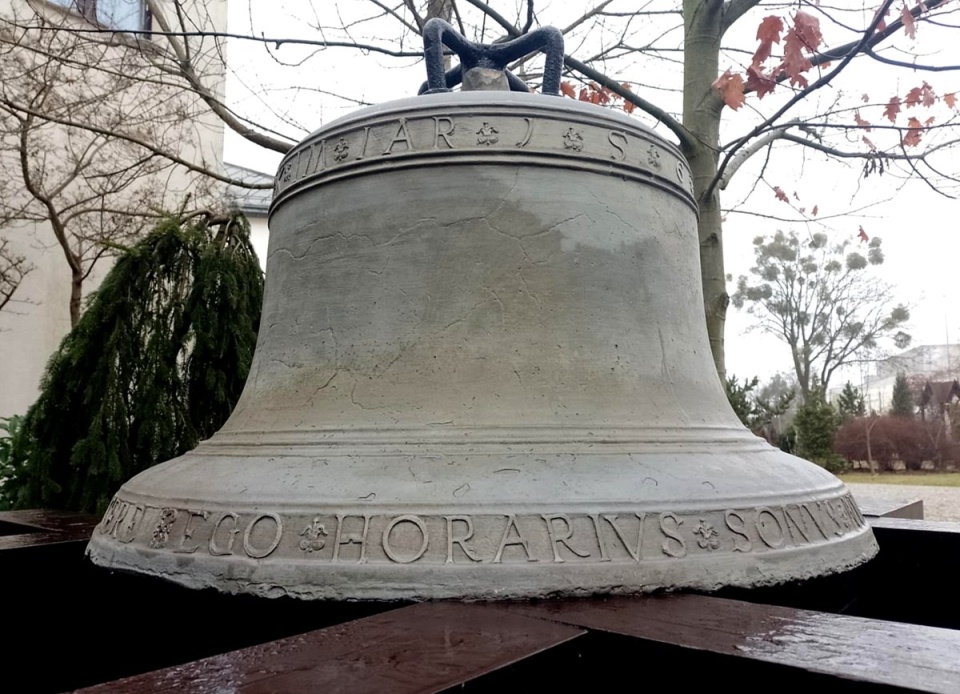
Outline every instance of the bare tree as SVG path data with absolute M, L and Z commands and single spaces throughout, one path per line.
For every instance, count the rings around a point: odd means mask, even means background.
M 367 85 L 354 84 L 355 92 L 331 86 L 346 51 L 357 63 L 387 59 L 393 64 L 412 64 L 418 60 L 420 27 L 428 16 L 444 15 L 470 39 L 488 41 L 517 36 L 539 24 L 556 24 L 567 37 L 567 79 L 616 97 L 679 144 L 691 164 L 700 211 L 699 238 L 705 315 L 715 362 L 724 374 L 723 332 L 728 303 L 723 254 L 723 215 L 752 213 L 758 190 L 783 202 L 783 220 L 816 224 L 823 219 L 816 204 L 802 206 L 779 186 L 774 172 L 797 167 L 808 155 L 855 163 L 854 176 L 883 174 L 898 183 L 913 178 L 946 195 L 956 194 L 958 179 L 949 151 L 956 141 L 955 96 L 935 91 L 936 76 L 959 66 L 922 58 L 924 36 L 955 31 L 949 22 L 958 9 L 944 0 L 896 4 L 891 0 L 846 4 L 762 2 L 758 0 L 657 0 L 625 4 L 611 0 L 595 0 L 585 7 L 559 3 L 537 9 L 533 1 L 431 0 L 300 1 L 283 7 L 314 33 L 269 35 L 257 26 L 268 18 L 249 3 L 250 31 L 227 34 L 185 21 L 184 1 L 147 0 L 157 25 L 152 32 L 154 79 L 190 90 L 227 126 L 258 145 L 281 153 L 318 123 L 301 123 L 289 110 L 261 104 L 247 116 L 230 108 L 203 77 L 205 61 L 217 61 L 223 41 L 261 43 L 266 63 L 291 69 L 287 89 L 298 98 L 364 104 Z M 859 65 L 880 63 L 889 76 L 880 93 L 863 94 Z M 752 181 L 722 207 L 720 196 L 740 171 Z M 525 58 L 513 67 L 535 83 L 539 62 Z M 103 28 L 92 27 L 77 36 L 103 35 Z
M 23 279 L 32 269 L 25 256 L 15 253 L 10 249 L 8 240 L 0 237 L 0 311 L 4 308 L 13 298 Z
M 35 61 L 37 52 L 16 50 L 15 44 L 6 44 L 7 51 L 0 55 L 5 78 L 0 89 L 0 153 L 8 175 L 0 179 L 0 227 L 26 221 L 48 224 L 69 268 L 71 277 L 70 310 L 71 324 L 76 326 L 80 313 L 83 284 L 100 258 L 141 231 L 145 217 L 161 203 L 156 176 L 173 165 L 112 136 L 85 129 L 59 126 L 53 119 L 71 118 L 98 122 L 107 131 L 128 126 L 140 104 L 124 104 L 125 91 L 136 85 L 125 77 L 92 82 L 86 74 L 67 68 L 63 62 Z M 68 58 L 87 52 L 67 35 L 47 34 L 46 49 Z M 160 125 L 152 120 L 143 127 L 156 139 L 161 139 L 160 129 L 170 129 L 167 124 Z M 29 105 L 28 110 L 11 107 L 14 98 Z
M 202 115 L 209 110 L 203 99 L 159 78 L 165 56 L 151 45 L 100 33 L 85 35 L 69 30 L 91 26 L 85 19 L 51 11 L 30 13 L 29 27 L 12 20 L 0 24 L 0 224 L 0 230 L 18 227 L 18 253 L 13 252 L 10 238 L 0 239 L 10 259 L 8 276 L 18 284 L 27 266 L 23 251 L 25 243 L 59 248 L 70 274 L 69 312 L 72 326 L 78 323 L 85 283 L 100 261 L 142 234 L 166 210 L 180 208 L 186 197 L 201 207 L 219 207 L 218 194 L 210 184 L 226 178 L 219 171 L 219 152 L 205 152 L 201 130 L 218 120 Z M 24 223 L 37 224 L 33 239 L 25 239 Z M 4 284 L 4 295 L 11 295 L 16 286 Z
M 909 311 L 904 305 L 894 305 L 891 286 L 874 275 L 870 268 L 883 263 L 880 238 L 870 239 L 865 255 L 845 241 L 832 244 L 824 233 L 814 234 L 809 241 L 802 241 L 797 234 L 777 232 L 770 237 L 759 237 L 754 240 L 755 264 L 751 269 L 751 277 L 740 276 L 733 299 L 734 305 L 755 316 L 758 328 L 782 340 L 789 348 L 800 391 L 805 402 L 816 386 L 825 392 L 834 373 L 863 353 L 876 349 L 882 340 L 889 338 L 901 349 L 909 344 L 911 336 L 902 330 L 909 318 Z

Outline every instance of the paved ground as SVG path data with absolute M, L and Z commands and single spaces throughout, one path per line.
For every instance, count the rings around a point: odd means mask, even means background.
M 960 487 L 913 486 L 901 485 L 848 483 L 847 483 L 855 498 L 860 496 L 906 502 L 921 499 L 924 507 L 924 516 L 925 520 L 950 521 L 960 521 Z

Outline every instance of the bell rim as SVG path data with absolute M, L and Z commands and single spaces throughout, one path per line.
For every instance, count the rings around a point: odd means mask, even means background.
M 209 561 L 216 558 L 172 554 L 115 544 L 94 536 L 86 550 L 88 560 L 107 569 L 161 578 L 191 589 L 212 589 L 231 594 L 247 594 L 259 597 L 316 600 L 382 601 L 455 599 L 468 601 L 541 599 L 627 595 L 683 590 L 715 591 L 727 587 L 754 588 L 808 580 L 843 572 L 860 566 L 875 557 L 879 547 L 867 524 L 833 542 L 806 547 L 791 547 L 764 554 L 668 558 L 636 562 L 625 561 L 587 564 L 553 563 L 547 568 L 540 562 L 456 566 L 435 564 L 428 567 L 405 565 L 353 564 L 278 567 L 263 560 Z

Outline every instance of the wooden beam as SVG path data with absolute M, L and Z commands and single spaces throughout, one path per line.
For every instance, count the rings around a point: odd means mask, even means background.
M 88 694 L 96 692 L 173 692 L 185 694 L 213 691 L 274 692 L 349 692 L 353 694 L 394 694 L 439 692 L 462 684 L 583 635 L 582 629 L 517 615 L 506 614 L 478 604 L 424 603 L 182 665 L 80 690 Z
M 747 661 L 762 662 L 849 681 L 902 688 L 909 691 L 955 694 L 960 691 L 960 631 L 786 608 L 697 595 L 575 600 L 497 607 L 506 614 L 536 617 L 554 622 L 674 646 L 694 652 L 705 652 Z

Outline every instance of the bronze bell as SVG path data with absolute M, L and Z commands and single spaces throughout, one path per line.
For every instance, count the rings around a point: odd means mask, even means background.
M 562 57 L 558 32 L 548 30 L 488 53 L 434 23 L 426 32 L 428 57 L 437 58 L 441 39 L 461 52 L 463 70 L 446 76 L 433 60 L 427 94 L 361 110 L 319 129 L 291 151 L 280 165 L 273 205 L 265 302 L 256 354 L 243 397 L 223 429 L 192 452 L 135 476 L 117 493 L 87 550 L 95 563 L 230 592 L 340 599 L 504 598 L 768 584 L 838 571 L 860 564 L 877 552 L 873 535 L 844 485 L 825 470 L 771 447 L 742 427 L 728 404 L 712 363 L 702 312 L 695 205 L 688 166 L 678 149 L 627 115 L 577 101 L 515 91 L 445 91 L 451 85 L 523 87 L 500 67 L 541 40 L 549 46 L 543 91 L 557 93 Z

